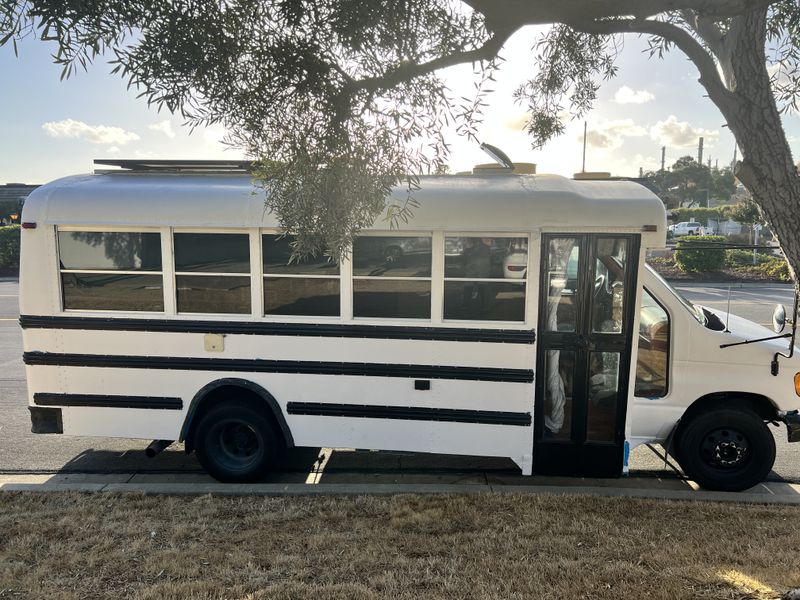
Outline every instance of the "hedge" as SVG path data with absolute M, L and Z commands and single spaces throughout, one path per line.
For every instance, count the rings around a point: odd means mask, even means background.
M 684 236 L 678 241 L 675 253 L 675 262 L 680 269 L 685 272 L 717 272 L 723 269 L 726 259 L 726 252 L 724 246 L 728 241 L 724 236 Z M 716 244 L 720 244 L 720 248 L 708 248 Z M 693 246 L 701 246 L 703 248 L 689 249 Z
M 0 226 L 0 268 L 19 268 L 20 225 L 12 225 L 10 226 Z

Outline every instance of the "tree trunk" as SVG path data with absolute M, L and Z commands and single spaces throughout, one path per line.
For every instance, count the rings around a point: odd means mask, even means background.
M 742 159 L 735 174 L 753 195 L 771 229 L 777 236 L 789 264 L 792 276 L 797 285 L 797 275 L 800 271 L 800 180 L 784 130 L 772 90 L 766 64 L 766 9 L 756 9 L 739 18 L 744 20 L 732 45 L 730 58 L 735 79 L 734 90 L 722 90 L 706 86 L 711 98 L 720 108 L 742 152 Z

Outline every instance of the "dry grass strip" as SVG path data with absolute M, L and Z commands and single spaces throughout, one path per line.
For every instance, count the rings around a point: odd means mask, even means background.
M 573 496 L 511 495 L 324 497 L 173 497 L 136 495 L 0 493 L 0 597 L 66 599 L 91 598 L 176 599 L 317 599 L 523 598 L 660 599 L 691 598 L 775 598 L 800 583 L 800 508 Z

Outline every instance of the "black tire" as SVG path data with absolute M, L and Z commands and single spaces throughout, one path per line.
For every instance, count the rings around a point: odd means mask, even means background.
M 202 467 L 213 477 L 221 482 L 232 483 L 244 483 L 260 481 L 267 475 L 283 445 L 282 440 L 267 416 L 252 403 L 240 400 L 231 400 L 212 407 L 202 417 L 195 432 L 195 445 L 197 457 Z
M 763 481 L 773 467 L 776 452 L 774 437 L 761 417 L 751 410 L 744 408 L 716 408 L 696 415 L 682 428 L 677 443 L 677 458 L 687 475 L 704 488 L 711 490 L 728 491 L 741 491 L 754 486 Z

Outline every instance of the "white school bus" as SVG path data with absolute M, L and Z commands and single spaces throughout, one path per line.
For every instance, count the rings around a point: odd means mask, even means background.
M 790 342 L 753 323 L 689 303 L 645 265 L 644 250 L 665 245 L 666 215 L 660 199 L 638 184 L 625 181 L 575 181 L 556 176 L 499 175 L 422 177 L 414 218 L 399 230 L 380 220 L 356 237 L 348 257 L 337 263 L 318 257 L 290 263 L 291 247 L 242 164 L 229 162 L 117 161 L 122 168 L 57 180 L 32 192 L 23 209 L 20 300 L 32 432 L 150 439 L 152 454 L 180 440 L 210 474 L 223 481 L 261 480 L 283 447 L 315 446 L 510 457 L 524 473 L 614 477 L 626 471 L 630 449 L 644 443 L 662 443 L 692 478 L 709 489 L 739 490 L 756 484 L 769 473 L 776 453 L 768 422 L 785 423 L 790 441 L 800 440 L 800 361 L 789 352 Z

